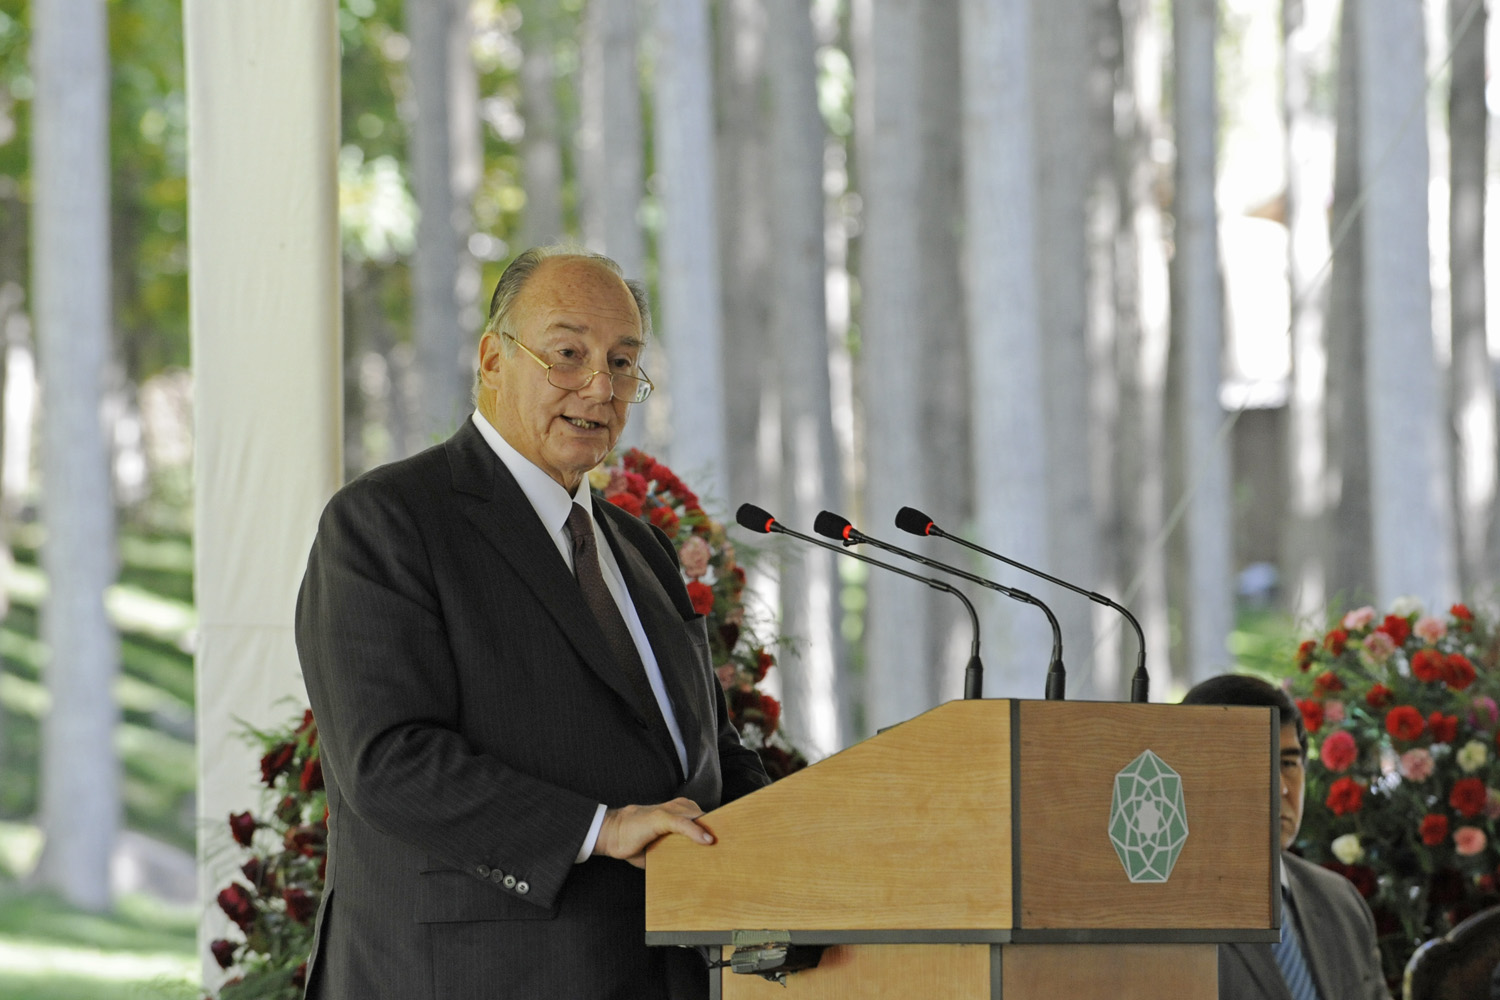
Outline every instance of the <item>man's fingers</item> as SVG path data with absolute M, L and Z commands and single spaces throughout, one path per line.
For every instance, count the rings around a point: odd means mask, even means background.
M 607 810 L 593 853 L 629 861 L 643 867 L 643 852 L 648 845 L 662 836 L 675 833 L 705 845 L 714 843 L 713 836 L 694 821 L 703 813 L 690 799 L 678 798 L 666 803 L 649 806 L 633 805 Z

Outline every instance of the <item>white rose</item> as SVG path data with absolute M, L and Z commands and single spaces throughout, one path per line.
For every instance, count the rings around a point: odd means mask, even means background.
M 1356 864 L 1364 858 L 1364 851 L 1357 835 L 1351 833 L 1336 838 L 1331 845 L 1332 852 L 1341 862 L 1347 865 Z
M 1455 759 L 1462 771 L 1466 773 L 1472 773 L 1484 765 L 1488 759 L 1488 748 L 1483 742 L 1476 740 L 1471 740 L 1458 750 Z
M 1398 617 L 1408 618 L 1414 615 L 1422 615 L 1425 609 L 1422 600 L 1418 597 L 1411 595 L 1399 597 L 1392 601 L 1390 608 L 1390 613 Z

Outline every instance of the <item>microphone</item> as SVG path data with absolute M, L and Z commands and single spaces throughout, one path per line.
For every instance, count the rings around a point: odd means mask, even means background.
M 1148 701 L 1150 683 L 1146 668 L 1146 654 L 1144 634 L 1139 622 L 1129 610 L 1109 598 L 1067 582 L 1037 569 L 1030 567 L 943 530 L 927 515 L 911 507 L 901 507 L 895 518 L 895 526 L 913 534 L 945 538 L 1088 598 L 1097 603 L 1110 607 L 1123 615 L 1134 629 L 1138 640 L 1138 662 L 1131 681 L 1131 702 L 1144 703 Z
M 808 535 L 786 528 L 764 509 L 745 502 L 737 509 L 736 522 L 748 530 L 760 533 L 781 533 L 898 574 L 925 584 L 931 588 L 952 594 L 963 603 L 971 618 L 972 632 L 971 656 L 965 670 L 965 699 L 981 698 L 983 669 L 979 654 L 980 645 L 978 616 L 974 606 L 962 592 L 942 581 L 921 576 Z
M 1059 624 L 1050 608 L 1031 594 L 1001 585 L 956 567 L 932 560 L 917 553 L 902 549 L 862 533 L 846 519 L 825 509 L 815 519 L 815 531 L 828 538 L 841 540 L 845 546 L 866 543 L 915 561 L 925 566 L 947 572 L 979 585 L 999 592 L 1015 600 L 1040 608 L 1047 617 L 1053 633 L 1053 649 L 1046 680 L 1045 695 L 1047 700 L 1065 700 L 1066 672 L 1062 657 L 1062 638 Z

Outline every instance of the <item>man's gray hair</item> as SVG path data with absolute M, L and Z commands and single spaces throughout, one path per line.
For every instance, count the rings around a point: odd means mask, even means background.
M 622 279 L 634 300 L 641 318 L 642 340 L 648 340 L 652 331 L 651 316 L 646 288 L 642 282 L 626 277 L 617 262 L 607 256 L 580 247 L 562 244 L 531 247 L 515 257 L 502 273 L 493 293 L 485 333 L 514 333 L 508 324 L 516 301 L 527 282 L 544 261 L 556 258 L 569 258 L 585 260 L 598 264 Z M 504 345 L 506 356 L 512 356 L 515 346 L 508 341 Z

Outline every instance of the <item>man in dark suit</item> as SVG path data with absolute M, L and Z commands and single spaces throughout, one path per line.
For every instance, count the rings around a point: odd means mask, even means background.
M 706 624 L 692 609 L 667 537 L 590 495 L 586 475 L 614 446 L 630 409 L 651 391 L 639 361 L 650 327 L 644 292 L 604 257 L 545 247 L 518 256 L 498 283 L 479 351 L 477 411 L 448 442 L 353 480 L 329 502 L 319 526 L 298 601 L 296 636 L 307 688 L 318 723 L 329 796 L 329 861 L 306 995 L 322 999 L 671 998 L 707 995 L 706 965 L 696 951 L 644 947 L 644 849 L 659 837 L 673 834 L 712 844 L 697 816 L 769 782 L 755 755 L 736 738 L 709 657 Z
M 1360 894 L 1348 880 L 1287 852 L 1302 822 L 1307 736 L 1300 713 L 1285 692 L 1253 676 L 1221 675 L 1196 684 L 1183 699 L 1183 704 L 1264 706 L 1280 710 L 1281 864 L 1283 901 L 1281 942 L 1219 945 L 1219 995 L 1222 1000 L 1388 1000 L 1372 915 Z

